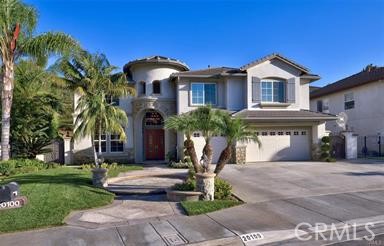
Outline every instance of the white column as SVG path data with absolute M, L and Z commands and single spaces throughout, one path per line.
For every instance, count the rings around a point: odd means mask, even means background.
M 350 131 L 346 131 L 342 132 L 345 138 L 345 153 L 346 159 L 356 159 L 357 157 L 357 135 Z
M 72 149 L 71 138 L 67 137 L 65 137 L 63 138 L 64 142 L 64 164 L 72 164 L 72 156 L 73 154 Z

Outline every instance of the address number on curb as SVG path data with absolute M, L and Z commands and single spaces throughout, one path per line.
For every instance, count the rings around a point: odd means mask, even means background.
M 264 236 L 259 232 L 254 232 L 256 233 L 252 233 L 240 235 L 240 237 L 244 243 L 247 242 L 258 240 L 264 239 Z

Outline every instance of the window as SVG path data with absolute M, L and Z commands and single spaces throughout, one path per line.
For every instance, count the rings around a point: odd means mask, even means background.
M 146 83 L 143 81 L 141 81 L 139 86 L 140 88 L 139 87 L 140 95 L 146 95 Z
M 194 132 L 196 133 L 193 133 L 193 137 L 200 137 L 200 134 L 198 132 Z
M 106 98 L 107 103 L 110 104 L 114 105 L 115 106 L 119 106 L 119 99 L 118 97 L 108 96 Z
M 107 135 L 103 134 L 101 136 L 101 152 L 106 152 L 106 136 Z M 97 154 L 99 151 L 99 135 L 97 134 L 95 134 L 94 145 L 95 143 L 95 147 Z
M 113 152 L 123 152 L 124 147 L 124 143 L 121 141 L 120 140 L 120 135 L 118 134 L 111 134 L 110 137 L 110 151 Z
M 323 104 L 322 100 L 318 100 L 317 103 L 317 111 L 319 112 L 323 112 Z
M 283 132 L 278 132 L 278 135 L 281 135 L 279 136 L 283 135 Z
M 160 94 L 161 92 L 161 86 L 160 81 L 156 80 L 155 81 L 154 80 L 152 84 L 153 86 L 153 94 Z
M 299 132 L 298 131 L 294 131 L 294 135 L 299 135 Z
M 289 135 L 291 135 L 291 133 L 292 132 L 288 131 L 284 134 Z
M 345 110 L 349 109 L 353 109 L 355 107 L 354 96 L 353 92 L 345 94 L 344 95 L 344 108 Z
M 266 132 L 262 132 L 262 136 L 267 136 L 269 134 Z
M 270 133 L 271 136 L 275 136 L 277 134 L 274 132 L 270 132 Z
M 210 104 L 212 105 L 216 105 L 216 84 L 212 83 L 193 83 L 191 84 L 192 98 L 192 105 L 206 105 Z
M 301 134 L 302 135 L 306 135 L 306 131 L 302 131 Z
M 262 102 L 285 102 L 285 82 L 281 81 L 269 80 L 262 80 L 261 83 L 261 98 Z

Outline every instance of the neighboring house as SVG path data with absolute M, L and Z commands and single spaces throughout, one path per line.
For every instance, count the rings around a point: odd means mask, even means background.
M 348 130 L 351 130 L 361 136 L 371 136 L 384 135 L 384 84 L 384 67 L 377 67 L 369 66 L 361 72 L 353 75 L 330 84 L 324 87 L 312 91 L 310 95 L 311 105 L 311 110 L 314 111 L 334 114 L 336 115 L 344 111 L 348 115 L 347 126 Z M 343 130 L 334 122 L 327 122 L 326 129 L 331 131 L 336 134 Z
M 126 111 L 130 122 L 126 128 L 128 139 L 125 143 L 118 142 L 118 135 L 103 136 L 102 149 L 104 153 L 104 158 L 138 162 L 151 161 L 164 161 L 168 153 L 177 152 L 178 158 L 182 156 L 183 150 L 184 134 L 164 129 L 164 120 L 171 115 L 180 114 L 193 110 L 202 105 L 211 105 L 215 108 L 227 110 L 235 117 L 239 117 L 255 127 L 262 143 L 260 147 L 255 143 L 244 144 L 238 143 L 235 150 L 236 162 L 272 161 L 279 160 L 311 160 L 312 146 L 319 143 L 320 138 L 325 135 L 325 121 L 337 119 L 334 115 L 309 111 L 309 83 L 319 79 L 319 76 L 311 74 L 308 69 L 278 54 L 273 54 L 238 68 L 221 67 L 190 71 L 187 65 L 180 61 L 166 57 L 156 56 L 132 61 L 124 66 L 124 71 L 130 84 L 137 90 L 137 95 L 133 97 L 121 98 L 116 103 Z M 90 139 L 83 139 L 74 143 L 74 157 L 78 160 L 90 155 L 91 144 Z M 219 154 L 226 144 L 225 138 L 218 136 L 211 139 L 214 150 L 214 163 L 218 160 Z M 198 155 L 201 155 L 204 144 L 204 140 L 200 132 L 194 132 L 193 137 Z

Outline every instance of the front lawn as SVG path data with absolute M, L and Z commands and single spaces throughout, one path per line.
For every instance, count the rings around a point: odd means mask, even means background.
M 181 204 L 182 206 L 185 210 L 188 215 L 196 215 L 203 214 L 235 206 L 242 204 L 242 202 L 234 200 L 216 200 L 212 201 L 182 201 Z
M 0 211 L 0 232 L 8 232 L 38 228 L 58 225 L 62 225 L 64 219 L 71 211 L 85 209 L 102 206 L 109 204 L 113 201 L 114 195 L 104 190 L 93 187 L 91 183 L 91 175 L 90 171 L 77 169 L 68 167 L 59 167 L 59 168 L 43 170 L 38 172 L 16 175 L 2 180 L 1 185 L 13 181 L 18 182 L 21 186 L 21 193 L 28 198 L 28 202 L 24 207 L 15 209 L 4 210 Z

